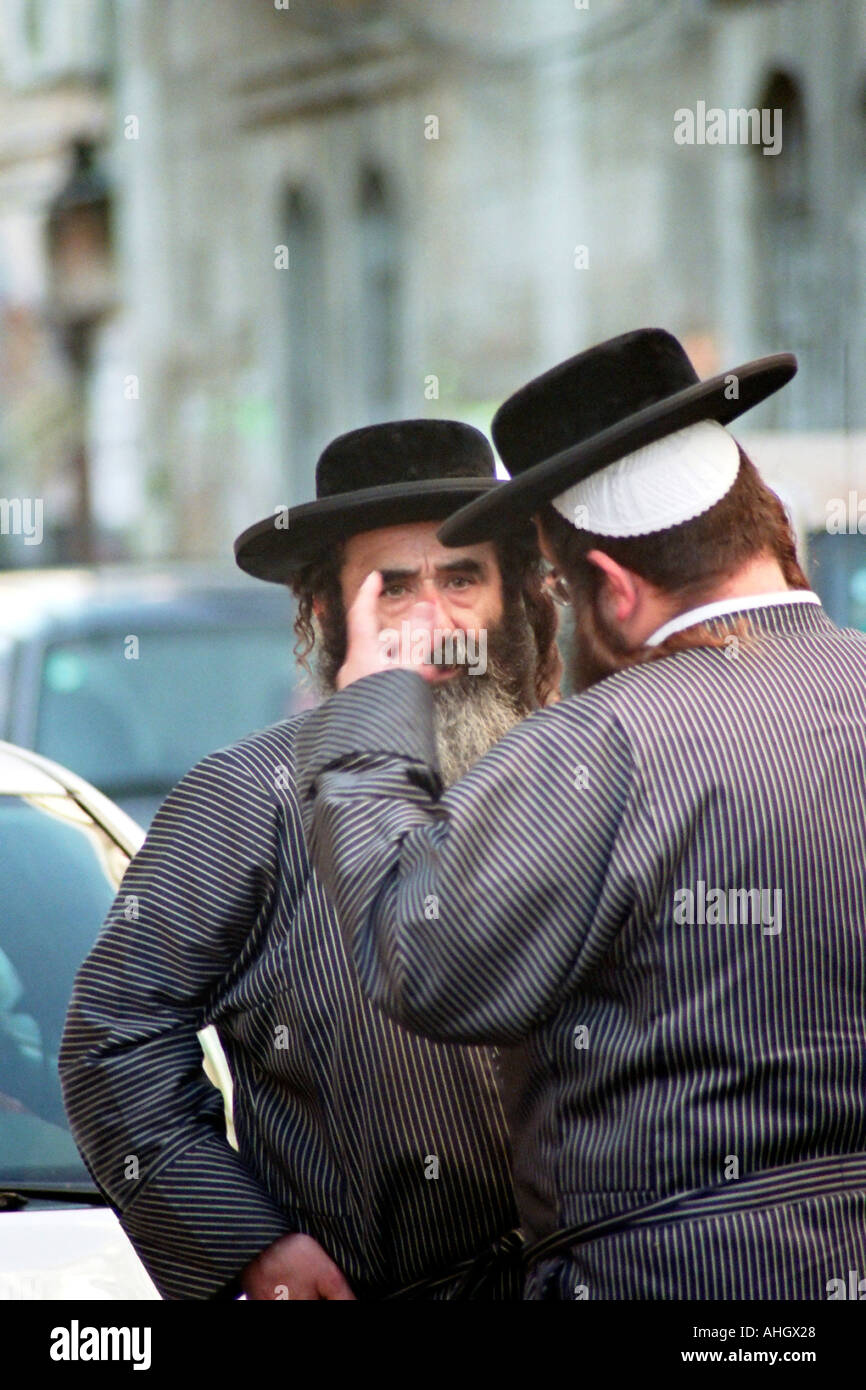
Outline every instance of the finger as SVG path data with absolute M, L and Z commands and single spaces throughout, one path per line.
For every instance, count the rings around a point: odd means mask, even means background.
M 346 658 L 337 676 L 337 689 L 341 690 L 346 686 L 363 677 L 381 670 L 387 663 L 383 658 L 379 637 L 378 614 L 378 602 L 382 586 L 382 577 L 380 571 L 372 571 L 365 579 L 348 611 L 346 619 Z
M 318 1282 L 320 1299 L 331 1301 L 356 1301 L 355 1296 L 341 1271 L 335 1266 L 321 1275 Z
M 382 586 L 382 574 L 375 569 L 369 573 L 360 587 L 347 615 L 347 632 L 349 647 L 354 643 L 368 643 L 376 640 L 378 633 L 377 606 Z

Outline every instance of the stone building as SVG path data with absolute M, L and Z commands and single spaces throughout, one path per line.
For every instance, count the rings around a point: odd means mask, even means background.
M 529 376 L 595 340 L 645 323 L 669 326 L 685 340 L 704 375 L 761 353 L 794 347 L 802 361 L 796 382 L 745 421 L 744 436 L 821 550 L 833 499 L 866 495 L 863 317 L 866 220 L 866 2 L 858 0 L 452 0 L 436 7 L 416 0 L 126 0 L 42 6 L 6 0 L 5 19 L 40 12 L 48 29 L 74 8 L 103 58 L 84 86 L 101 115 L 68 121 L 69 140 L 94 127 L 112 198 L 116 299 L 91 351 L 91 493 L 100 533 L 136 553 L 226 554 L 235 531 L 276 506 L 312 496 L 314 460 L 325 441 L 338 431 L 390 415 L 459 414 L 486 427 L 497 401 Z M 843 575 L 849 615 L 866 556 L 856 525 L 848 540 L 833 539 L 823 563 Z M 779 117 L 780 150 L 765 150 L 760 112 Z M 51 86 L 37 83 L 2 100 L 48 102 Z

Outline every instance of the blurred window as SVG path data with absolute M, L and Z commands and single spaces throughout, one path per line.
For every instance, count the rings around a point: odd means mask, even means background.
M 836 624 L 866 631 L 866 534 L 834 534 L 821 531 L 812 533 L 807 537 L 810 582 L 819 595 L 828 614 Z
M 289 273 L 282 277 L 287 299 L 286 310 L 289 347 L 288 414 L 289 455 L 296 471 L 292 480 L 296 496 L 313 495 L 315 479 L 303 476 L 324 427 L 327 383 L 321 360 L 321 338 L 325 322 L 324 255 L 322 219 L 318 208 L 305 189 L 291 189 L 286 199 L 286 242 L 289 252 Z
M 794 77 L 780 69 L 769 76 L 758 104 L 759 110 L 781 111 L 782 146 L 779 154 L 767 158 L 759 145 L 750 147 L 761 157 L 761 171 L 770 211 L 777 219 L 802 217 L 808 212 L 807 137 L 805 104 L 800 86 Z
M 43 669 L 35 750 L 65 765 L 114 797 L 150 790 L 164 791 L 205 755 L 291 713 L 294 670 L 288 635 L 266 628 L 139 631 L 138 658 L 126 659 L 123 633 L 53 644 L 47 649 Z
M 22 7 L 21 15 L 22 19 L 22 33 L 29 53 L 34 57 L 39 57 L 45 48 L 46 40 L 46 24 L 48 16 L 48 7 L 45 0 L 20 0 Z
M 360 364 L 362 372 L 367 416 L 373 421 L 399 412 L 400 360 L 400 269 L 402 249 L 399 221 L 392 192 L 384 175 L 378 170 L 367 167 L 362 172 L 358 196 L 361 276 L 361 327 L 363 342 Z
M 114 22 L 114 0 L 25 0 L 4 0 L 4 40 L 0 56 L 7 77 L 13 85 L 27 87 L 54 81 L 61 77 L 80 76 L 91 78 L 107 72 L 113 52 Z
M 69 796 L 26 797 L 0 796 L 0 1041 L 0 1186 L 21 1182 L 90 1182 L 67 1127 L 56 1062 L 75 973 L 95 940 L 129 859 L 124 852 Z
M 802 383 L 825 351 L 816 337 L 812 295 L 803 293 L 804 285 L 817 285 L 823 273 L 820 261 L 816 262 L 810 203 L 810 139 L 805 91 L 796 77 L 780 68 L 770 71 L 754 105 L 773 113 L 772 130 L 778 131 L 776 112 L 781 112 L 781 151 L 768 157 L 760 144 L 750 145 L 755 192 L 753 204 L 753 225 L 760 272 L 754 276 L 755 318 L 767 351 L 776 351 L 780 343 L 801 353 L 801 385 L 798 391 L 776 395 L 760 409 L 765 426 L 792 429 L 832 425 L 836 404 L 828 401 L 826 392 L 815 392 Z M 832 377 L 838 375 L 835 362 Z
M 11 639 L 0 636 L 0 739 L 8 736 L 10 708 L 9 703 L 10 695 L 13 645 Z

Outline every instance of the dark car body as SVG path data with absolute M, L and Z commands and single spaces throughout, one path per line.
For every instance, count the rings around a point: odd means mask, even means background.
M 0 737 L 62 763 L 107 794 L 139 822 L 146 825 L 171 787 L 203 756 L 312 703 L 311 691 L 299 682 L 292 652 L 294 601 L 283 586 L 254 582 L 237 572 L 198 566 L 171 565 L 0 573 Z

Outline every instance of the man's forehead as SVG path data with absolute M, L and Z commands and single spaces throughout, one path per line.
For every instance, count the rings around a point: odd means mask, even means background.
M 495 563 L 495 549 L 491 542 L 455 547 L 442 546 L 435 535 L 441 520 L 381 528 L 357 534 L 346 542 L 344 555 L 346 567 L 360 566 L 369 569 L 412 569 L 450 565 L 462 558 L 487 565 Z

